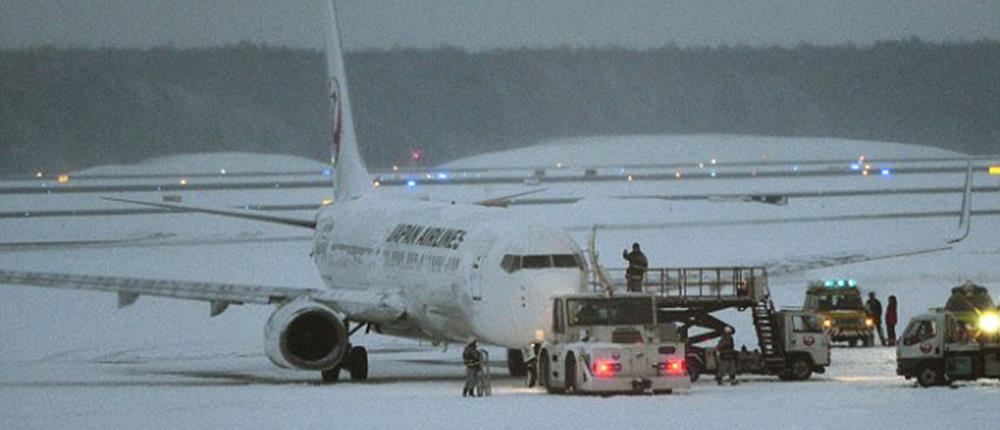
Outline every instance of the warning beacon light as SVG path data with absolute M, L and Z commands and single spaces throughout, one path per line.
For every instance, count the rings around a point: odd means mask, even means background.
M 977 326 L 980 332 L 991 334 L 996 334 L 1000 329 L 1000 315 L 993 311 L 982 312 L 978 317 Z

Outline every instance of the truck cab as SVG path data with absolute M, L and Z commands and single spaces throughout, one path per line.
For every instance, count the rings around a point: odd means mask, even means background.
M 809 379 L 813 373 L 824 373 L 831 361 L 830 342 L 818 318 L 809 312 L 797 309 L 787 309 L 773 312 L 773 332 L 776 354 L 770 357 L 763 355 L 758 351 L 740 351 L 737 355 L 737 368 L 740 373 L 749 373 L 769 375 L 777 375 L 780 379 L 792 381 Z M 705 370 L 710 372 L 715 370 L 717 366 L 715 359 L 714 348 L 707 348 L 705 356 L 706 361 Z
M 907 379 L 916 378 L 918 383 L 922 386 L 948 385 L 957 380 L 972 380 L 982 378 L 1000 378 L 1000 337 L 998 337 L 998 318 L 995 311 L 983 312 L 975 325 L 968 324 L 963 320 L 964 316 L 945 310 L 941 310 L 913 317 L 908 323 L 896 348 L 897 358 L 897 374 L 903 376 Z
M 810 282 L 807 288 L 805 301 L 803 309 L 816 315 L 820 318 L 823 326 L 828 332 L 833 342 L 846 342 L 851 346 L 862 344 L 866 346 L 871 346 L 874 322 L 867 314 L 857 282 L 853 279 L 830 279 L 823 281 L 816 281 Z
M 684 342 L 673 323 L 658 324 L 656 302 L 652 294 L 630 293 L 611 296 L 599 293 L 555 296 L 552 302 L 553 326 L 541 346 L 537 361 L 539 381 L 550 393 L 596 393 L 603 394 L 644 392 L 669 393 L 676 389 L 690 388 L 690 380 L 686 368 Z

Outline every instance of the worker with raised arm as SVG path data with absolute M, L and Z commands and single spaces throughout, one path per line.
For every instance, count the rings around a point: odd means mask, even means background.
M 630 263 L 626 271 L 626 276 L 627 288 L 629 292 L 640 292 L 643 290 L 642 286 L 646 271 L 648 270 L 648 261 L 637 242 L 632 245 L 632 251 L 623 250 L 623 258 Z

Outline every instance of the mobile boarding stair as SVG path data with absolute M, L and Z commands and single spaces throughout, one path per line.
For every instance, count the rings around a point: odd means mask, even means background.
M 769 291 L 766 270 L 762 267 L 690 267 L 686 268 L 649 268 L 643 283 L 643 291 L 656 295 L 659 322 L 678 322 L 681 332 L 688 338 L 688 345 L 696 345 L 720 337 L 727 324 L 712 315 L 716 311 L 732 308 L 742 311 L 750 308 L 764 366 L 771 370 L 783 368 L 785 364 L 783 345 L 775 336 L 780 320 L 777 316 Z M 615 292 L 626 292 L 625 269 L 604 269 L 604 275 L 614 287 Z M 596 280 L 596 274 L 591 272 L 591 285 L 599 291 L 605 288 Z M 707 330 L 687 337 L 688 332 L 693 326 Z

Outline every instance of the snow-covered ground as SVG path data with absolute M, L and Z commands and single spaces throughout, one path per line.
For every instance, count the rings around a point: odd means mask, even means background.
M 318 385 L 318 373 L 276 369 L 262 353 L 262 327 L 272 309 L 262 306 L 235 306 L 218 318 L 209 318 L 206 304 L 144 297 L 131 307 L 118 311 L 112 294 L 0 286 L 0 428 L 193 428 L 330 427 L 337 428 L 546 427 L 613 428 L 642 425 L 711 428 L 941 428 L 945 426 L 992 428 L 1000 421 L 1000 382 L 959 383 L 957 389 L 920 389 L 894 374 L 894 353 L 890 348 L 834 349 L 831 369 L 807 382 L 778 382 L 776 378 L 752 377 L 735 388 L 701 380 L 688 392 L 667 396 L 568 397 L 547 395 L 509 378 L 497 379 L 490 399 L 460 398 L 462 372 L 456 347 L 446 350 L 416 341 L 365 334 L 355 341 L 371 349 L 371 380 L 363 384 Z M 869 219 L 850 221 L 806 221 L 805 217 L 959 210 L 961 196 L 945 194 L 793 199 L 785 206 L 727 201 L 620 200 L 610 195 L 864 189 L 888 190 L 932 186 L 962 186 L 961 174 L 864 177 L 847 173 L 841 178 L 797 178 L 544 184 L 543 196 L 588 196 L 574 205 L 512 206 L 511 215 L 569 228 L 582 244 L 589 226 L 601 223 L 597 243 L 606 265 L 617 266 L 621 249 L 639 240 L 654 266 L 738 264 L 784 261 L 797 256 L 866 249 L 902 241 L 929 241 L 948 236 L 954 229 L 957 217 Z M 321 284 L 309 257 L 308 231 L 192 214 L 0 219 L 0 243 L 63 240 L 140 239 L 122 244 L 3 249 L 0 253 L 0 269 L 62 272 L 311 287 Z M 889 293 L 899 296 L 902 321 L 944 301 L 950 288 L 968 277 L 998 292 L 1000 281 L 999 217 L 974 218 L 972 236 L 953 251 L 825 269 L 770 280 L 777 305 L 801 305 L 806 280 L 851 275 L 884 300 Z M 618 138 L 615 152 L 594 151 L 598 142 L 576 147 L 566 142 L 456 162 L 451 167 L 553 165 L 558 159 L 578 165 L 604 165 L 624 153 L 644 154 L 636 163 L 652 159 L 693 164 L 710 157 L 757 162 L 763 153 L 777 154 L 794 141 L 773 138 L 754 148 L 755 138 L 692 137 L 713 140 L 705 151 L 681 138 Z M 185 192 L 185 203 L 210 204 L 302 203 L 326 198 L 324 190 Z M 820 142 L 832 146 L 843 143 L 842 152 L 799 151 L 771 159 L 842 158 L 847 162 L 862 154 L 912 158 L 951 157 L 951 153 L 899 144 Z M 0 196 L 3 211 L 48 207 L 120 207 L 90 194 Z M 432 198 L 473 200 L 526 190 L 526 186 L 445 186 L 379 189 L 402 197 L 428 193 Z M 737 326 L 737 342 L 755 346 L 748 313 L 721 312 L 721 317 Z M 994 194 L 974 196 L 974 209 L 1000 209 Z M 187 157 L 180 164 L 215 169 L 219 162 Z M 979 173 L 976 186 L 1000 186 L 1000 178 Z M 493 350 L 494 374 L 503 375 L 504 351 Z M 316 168 L 290 159 L 277 169 Z M 157 199 L 159 195 L 132 193 L 130 197 Z

